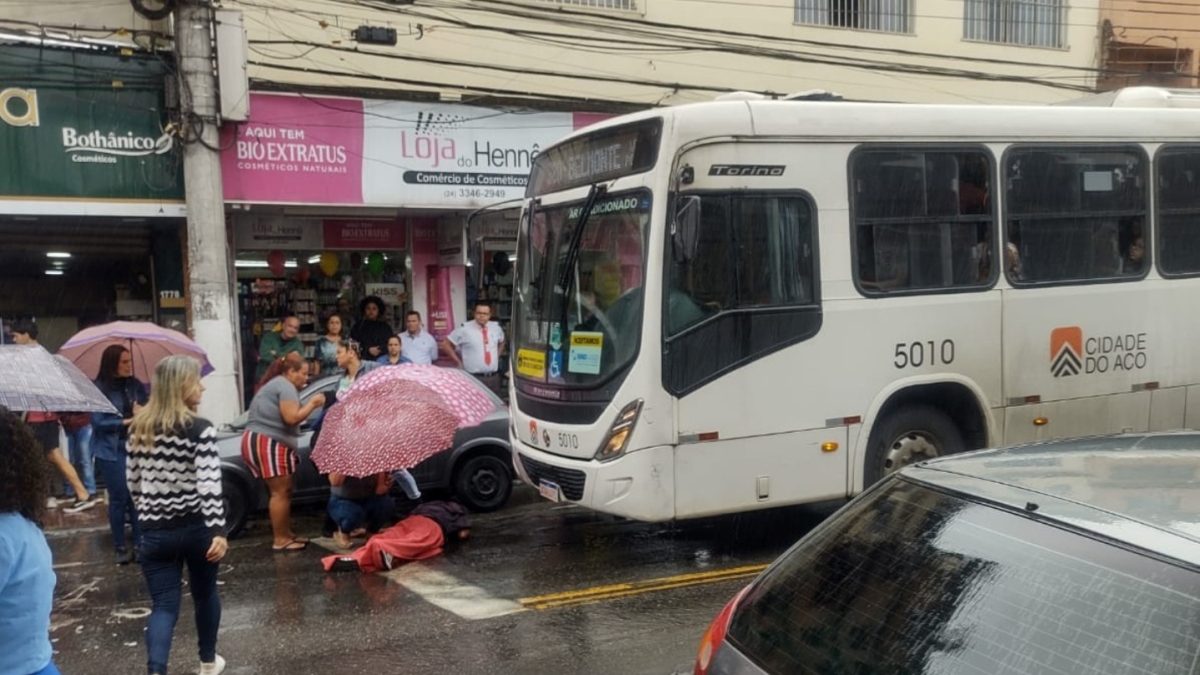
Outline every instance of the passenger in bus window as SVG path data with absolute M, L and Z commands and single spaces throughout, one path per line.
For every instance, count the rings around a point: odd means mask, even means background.
M 1144 238 L 1141 232 L 1141 228 L 1135 225 L 1127 227 L 1123 221 L 1121 229 L 1121 250 L 1120 273 L 1124 275 L 1138 275 L 1142 273 L 1145 260 Z
M 958 181 L 959 213 L 965 215 L 984 214 L 989 212 L 989 175 L 987 159 L 983 155 L 975 154 L 969 154 L 964 157 Z
M 1020 251 L 1020 240 L 1019 233 L 1016 227 L 1013 227 L 1009 234 L 1009 240 L 1006 244 L 1004 253 L 1005 267 L 1005 272 L 1008 278 L 1013 281 L 1025 281 L 1024 277 Z

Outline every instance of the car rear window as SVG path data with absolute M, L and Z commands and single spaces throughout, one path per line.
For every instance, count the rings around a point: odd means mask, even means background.
M 1166 562 L 986 505 L 968 501 L 901 479 L 897 479 L 851 506 L 791 550 L 748 592 L 732 621 L 728 639 L 749 658 L 771 673 L 818 673 L 822 675 L 873 673 L 1078 675 L 1084 673 L 1167 675 L 1194 675 L 1200 663 L 1200 571 Z

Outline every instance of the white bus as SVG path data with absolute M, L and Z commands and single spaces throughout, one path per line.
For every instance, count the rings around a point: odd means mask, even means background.
M 531 175 L 518 244 L 510 394 L 514 458 L 518 474 L 547 497 L 642 521 L 678 519 L 846 497 L 904 464 L 963 450 L 1054 437 L 1200 426 L 1200 114 L 1188 92 L 1141 92 L 1134 107 L 1118 97 L 1101 106 L 1002 107 L 745 100 L 694 104 L 618 117 L 569 137 L 539 154 Z

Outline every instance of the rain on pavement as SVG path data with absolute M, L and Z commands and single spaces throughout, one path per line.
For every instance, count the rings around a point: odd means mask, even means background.
M 260 517 L 232 546 L 219 574 L 223 611 L 218 650 L 229 661 L 228 674 L 296 675 L 310 672 L 451 673 L 466 675 L 477 673 L 689 673 L 701 633 L 727 600 L 756 573 L 832 510 L 828 507 L 785 509 L 676 524 L 636 523 L 539 500 L 529 488 L 518 488 L 508 509 L 473 518 L 470 540 L 455 544 L 443 556 L 373 576 L 355 572 L 323 573 L 318 560 L 330 552 L 316 544 L 298 553 L 271 553 L 267 525 Z M 150 604 L 138 566 L 113 565 L 100 508 L 84 516 L 60 516 L 48 533 L 58 577 L 51 631 L 56 662 L 65 674 L 141 672 L 145 667 L 144 627 Z M 172 647 L 171 672 L 196 672 L 195 634 L 187 592 Z M 298 512 L 299 532 L 320 535 L 321 510 Z

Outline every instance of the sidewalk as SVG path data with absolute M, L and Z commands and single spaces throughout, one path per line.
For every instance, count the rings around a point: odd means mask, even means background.
M 59 508 L 47 509 L 42 523 L 44 530 L 47 534 L 97 530 L 108 530 L 107 502 L 102 499 L 98 501 L 94 507 L 88 510 L 73 514 L 65 513 L 62 508 L 72 503 L 70 499 L 62 499 Z

